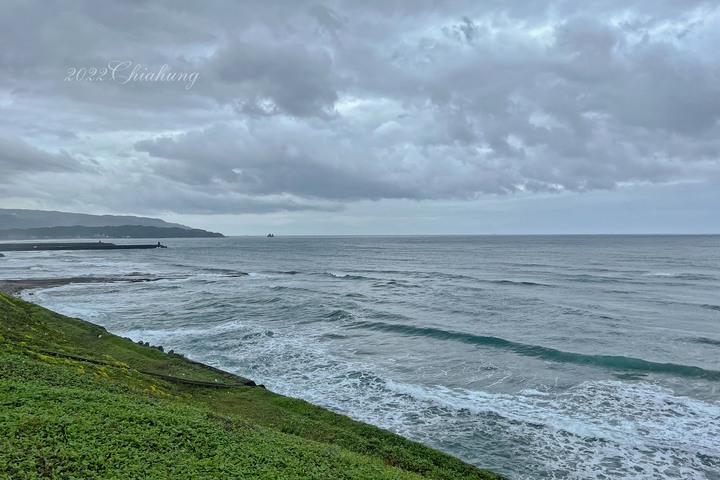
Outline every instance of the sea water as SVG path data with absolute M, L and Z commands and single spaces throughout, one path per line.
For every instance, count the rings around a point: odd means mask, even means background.
M 281 394 L 297 397 L 398 433 L 513 478 L 720 478 L 720 236 L 462 236 L 452 237 L 242 237 L 219 239 L 166 240 L 169 249 L 142 251 L 14 252 L 0 260 L 0 279 L 141 274 L 156 280 L 142 283 L 77 284 L 25 293 L 24 297 L 60 312 L 99 323 L 115 333 L 179 351 L 190 357 L 252 379 Z

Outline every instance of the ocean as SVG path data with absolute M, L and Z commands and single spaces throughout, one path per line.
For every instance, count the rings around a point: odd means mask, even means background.
M 115 334 L 149 342 L 252 379 L 275 392 L 299 398 L 395 432 L 513 478 L 638 478 L 720 479 L 720 236 L 432 236 L 424 237 L 246 237 L 166 240 L 169 249 L 139 251 L 12 252 L 0 260 L 0 279 L 127 275 L 155 277 L 150 282 L 77 284 L 23 293 L 23 297 L 59 312 L 98 323 Z

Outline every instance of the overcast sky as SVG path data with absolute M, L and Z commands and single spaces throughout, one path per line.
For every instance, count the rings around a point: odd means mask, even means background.
M 147 215 L 231 234 L 638 233 L 720 233 L 720 8 L 717 1 L 669 0 L 464 1 L 446 0 L 320 1 L 51 1 L 5 0 L 0 3 L 0 207 Z

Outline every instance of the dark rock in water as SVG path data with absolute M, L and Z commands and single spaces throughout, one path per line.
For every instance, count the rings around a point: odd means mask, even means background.
M 0 252 L 0 257 L 4 257 L 5 255 L 1 253 Z
M 165 347 L 161 346 L 156 347 L 162 352 L 164 352 L 164 348 Z
M 175 354 L 174 350 L 169 350 L 167 353 L 169 354 L 167 355 L 171 355 Z

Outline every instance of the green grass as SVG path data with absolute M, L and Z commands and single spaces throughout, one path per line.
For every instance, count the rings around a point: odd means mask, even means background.
M 139 478 L 271 478 L 369 478 L 491 479 L 500 477 L 469 465 L 457 459 L 391 433 L 295 399 L 284 397 L 261 388 L 243 387 L 219 388 L 191 385 L 147 374 L 152 373 L 178 378 L 232 385 L 246 380 L 116 336 L 91 323 L 66 317 L 0 292 L 0 478 L 20 479 L 49 478 Z

